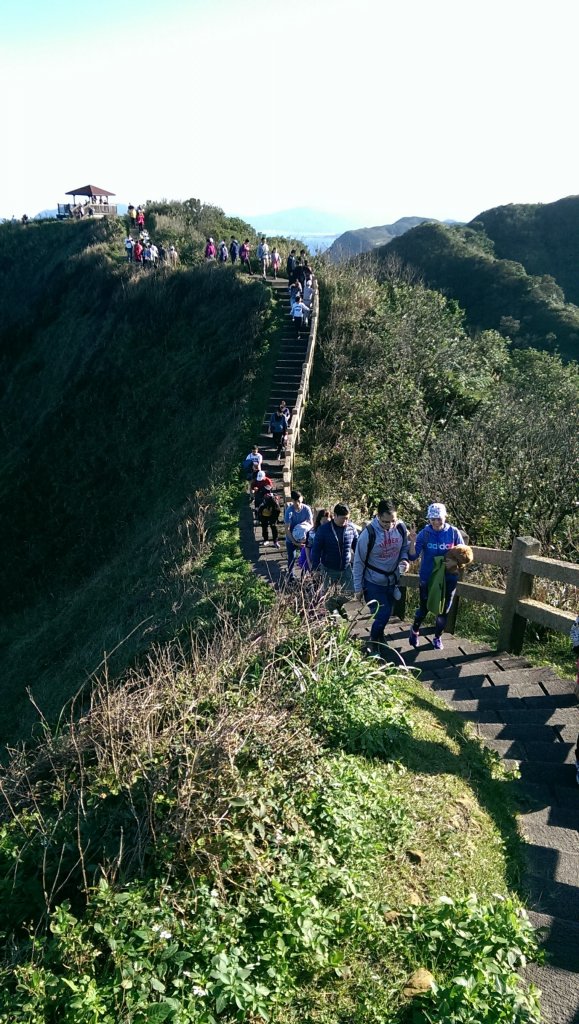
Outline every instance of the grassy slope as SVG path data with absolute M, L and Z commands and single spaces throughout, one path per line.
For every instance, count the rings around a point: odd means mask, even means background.
M 26 701 L 27 685 L 51 718 L 89 672 L 141 622 L 145 623 L 108 665 L 114 671 L 190 615 L 196 592 L 180 561 L 203 540 L 196 536 L 200 507 L 212 505 L 206 489 L 218 483 L 238 459 L 239 432 L 251 422 L 250 392 L 266 362 L 275 325 L 271 318 L 268 293 L 258 281 L 251 282 L 214 267 L 147 276 L 132 274 L 116 257 L 122 237 L 121 225 L 39 224 L 21 232 L 13 261 L 3 267 L 3 286 L 12 300 L 4 306 L 0 338 L 4 387 L 0 409 L 5 444 L 0 475 L 1 542 L 0 583 L 3 617 L 1 650 L 2 688 L 0 695 L 4 736 L 9 737 Z
M 422 276 L 428 285 L 456 299 L 466 313 L 469 325 L 476 329 L 500 329 L 502 317 L 510 317 L 521 322 L 519 339 L 540 348 L 556 346 L 564 357 L 575 359 L 579 350 L 579 309 L 556 296 L 554 289 L 526 273 L 521 264 L 495 257 L 475 231 L 429 223 L 414 229 L 378 251 L 378 258 L 389 260 L 396 256 Z

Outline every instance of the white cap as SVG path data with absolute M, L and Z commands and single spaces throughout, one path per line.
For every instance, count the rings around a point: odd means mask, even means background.
M 427 511 L 427 519 L 440 519 L 445 521 L 447 516 L 447 511 L 445 505 L 441 503 L 436 502 L 429 505 Z

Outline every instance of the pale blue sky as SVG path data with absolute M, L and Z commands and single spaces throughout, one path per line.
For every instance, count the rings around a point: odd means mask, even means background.
M 485 0 L 441 0 L 436 4 L 420 0 L 183 0 L 102 0 L 91 5 L 92 16 L 71 0 L 0 0 L 0 86 L 4 156 L 0 168 L 0 216 L 32 214 L 57 203 L 68 189 L 90 182 L 115 191 L 119 202 L 195 196 L 233 213 L 250 214 L 305 205 L 352 216 L 355 226 L 387 223 L 407 214 L 468 220 L 483 209 L 509 202 L 547 202 L 579 191 L 577 128 L 578 67 L 575 5 L 569 0 Z

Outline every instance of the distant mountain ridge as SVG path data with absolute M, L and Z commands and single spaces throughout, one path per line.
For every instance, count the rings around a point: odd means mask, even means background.
M 369 251 L 380 246 L 388 244 L 395 238 L 429 220 L 429 218 L 411 216 L 401 218 L 392 224 L 349 230 L 340 235 L 328 249 L 327 254 L 330 259 L 337 262 Z

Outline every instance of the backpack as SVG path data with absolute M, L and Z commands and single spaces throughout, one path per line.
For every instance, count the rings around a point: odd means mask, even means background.
M 368 566 L 370 555 L 376 540 L 376 531 L 370 522 L 366 528 L 368 535 L 368 542 L 367 551 L 364 563 L 363 577 Z M 397 565 L 394 570 L 389 572 L 376 567 L 371 567 L 372 571 L 380 573 L 387 577 L 392 577 L 395 584 Z M 400 535 L 404 544 L 407 537 L 407 531 L 405 526 L 400 522 L 398 522 L 396 528 Z
M 258 511 L 263 515 L 269 518 L 277 512 L 279 513 L 280 509 L 280 504 L 278 496 L 272 492 L 268 492 L 263 502 L 258 507 Z

